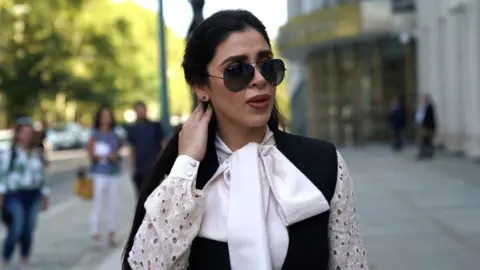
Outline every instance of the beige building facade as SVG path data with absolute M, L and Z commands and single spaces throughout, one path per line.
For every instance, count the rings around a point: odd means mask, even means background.
M 418 4 L 418 65 L 419 79 L 418 84 L 420 91 L 431 95 L 436 106 L 438 127 L 437 142 L 450 151 L 463 153 L 472 158 L 480 158 L 480 0 L 420 0 Z

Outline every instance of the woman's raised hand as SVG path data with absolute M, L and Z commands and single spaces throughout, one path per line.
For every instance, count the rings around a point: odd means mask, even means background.
M 202 107 L 201 101 L 187 121 L 183 125 L 181 130 L 179 134 L 179 139 L 178 143 L 179 147 L 179 155 L 186 155 L 198 161 L 202 160 L 205 154 L 208 135 L 208 128 L 209 122 L 214 112 L 210 104 L 205 111 Z

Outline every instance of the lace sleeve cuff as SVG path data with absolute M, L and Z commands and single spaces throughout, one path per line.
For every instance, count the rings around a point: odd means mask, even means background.
M 183 178 L 183 179 L 192 181 L 196 180 L 197 172 L 198 172 L 199 162 L 196 160 L 188 156 L 184 155 L 179 155 L 181 156 L 178 156 L 173 166 L 169 175 L 169 177 L 174 178 Z
M 196 173 L 198 169 L 198 162 L 186 156 L 179 156 L 176 161 L 169 176 L 155 189 L 145 202 L 146 215 L 136 235 L 132 249 L 129 254 L 129 263 L 132 269 L 159 269 L 157 270 L 186 269 L 188 262 L 191 243 L 196 236 L 200 228 L 204 209 L 204 204 L 201 191 L 195 189 L 195 183 Z

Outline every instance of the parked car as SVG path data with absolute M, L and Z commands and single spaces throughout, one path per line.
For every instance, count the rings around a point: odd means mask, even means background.
M 83 128 L 80 132 L 80 144 L 82 147 L 86 147 L 90 138 L 92 130 L 89 128 Z
M 57 126 L 49 128 L 46 133 L 46 138 L 44 143 L 46 148 L 47 148 L 52 151 L 63 149 L 73 148 L 75 145 L 75 139 L 73 135 L 68 133 L 65 127 L 57 125 Z
M 83 128 L 79 124 L 72 122 L 68 122 L 66 123 L 56 124 L 47 129 L 47 136 L 44 143 L 48 150 L 53 151 L 63 149 L 69 149 L 76 148 L 82 146 L 82 134 Z

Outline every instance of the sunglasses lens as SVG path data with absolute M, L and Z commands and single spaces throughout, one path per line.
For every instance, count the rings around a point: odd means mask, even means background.
M 277 86 L 282 82 L 285 76 L 285 65 L 283 61 L 279 59 L 272 59 L 264 61 L 261 67 L 261 72 L 266 81 L 272 85 Z
M 228 67 L 224 72 L 224 83 L 227 89 L 233 92 L 237 92 L 241 91 L 247 87 L 252 80 L 254 76 L 254 67 L 249 64 L 235 63 Z

